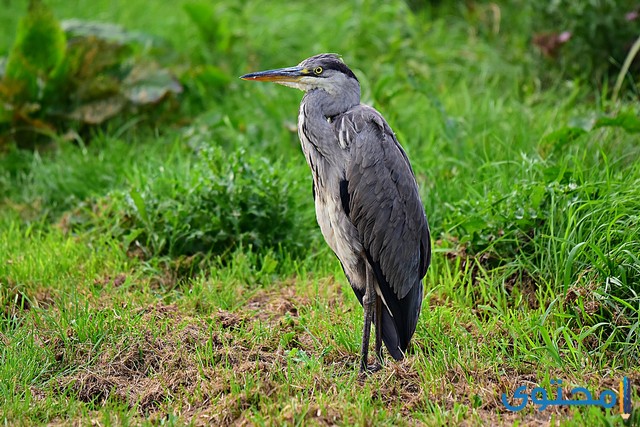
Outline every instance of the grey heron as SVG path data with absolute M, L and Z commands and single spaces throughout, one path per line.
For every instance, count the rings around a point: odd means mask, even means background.
M 313 191 L 317 220 L 324 238 L 336 255 L 354 292 L 364 309 L 364 324 L 361 348 L 360 372 L 378 370 L 382 361 L 382 341 L 394 359 L 402 360 L 415 331 L 421 308 L 423 293 L 422 281 L 430 264 L 431 249 L 429 228 L 413 171 L 408 158 L 392 130 L 380 113 L 373 108 L 360 103 L 360 85 L 356 76 L 336 54 L 321 54 L 306 59 L 296 66 L 247 74 L 240 78 L 247 80 L 268 81 L 299 89 L 305 92 L 299 108 L 298 131 L 302 149 L 313 176 Z M 368 366 L 368 351 L 372 320 L 375 326 L 375 343 L 376 363 Z

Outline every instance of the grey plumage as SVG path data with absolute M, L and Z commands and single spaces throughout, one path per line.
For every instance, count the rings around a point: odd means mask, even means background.
M 376 110 L 360 103 L 360 85 L 352 71 L 335 54 L 321 54 L 305 60 L 295 67 L 248 74 L 242 79 L 274 82 L 306 91 L 299 109 L 298 130 L 303 152 L 312 172 L 316 214 L 323 236 L 338 258 L 355 293 L 365 310 L 365 322 L 361 354 L 361 370 L 366 370 L 370 325 L 372 319 L 376 329 L 376 354 L 381 361 L 381 339 L 395 360 L 402 359 L 415 330 L 420 311 L 423 293 L 422 280 L 426 273 L 431 258 L 429 229 L 413 172 L 407 157 L 388 124 Z

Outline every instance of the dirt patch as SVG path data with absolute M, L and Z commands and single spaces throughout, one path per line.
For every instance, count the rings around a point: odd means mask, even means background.
M 303 296 L 297 295 L 293 287 L 285 287 L 278 290 L 264 290 L 259 292 L 248 300 L 245 306 L 246 310 L 252 311 L 255 318 L 265 321 L 277 321 L 282 317 L 288 315 L 292 317 L 298 317 L 298 307 L 310 304 L 309 298 Z
M 109 275 L 102 277 L 94 279 L 94 286 L 105 287 L 109 286 L 118 287 L 122 286 L 125 282 L 127 278 L 127 274 L 120 273 L 113 277 Z
M 539 309 L 539 302 L 536 294 L 538 286 L 533 277 L 526 271 L 515 272 L 505 279 L 505 288 L 509 295 L 512 295 L 516 289 L 520 292 L 523 302 L 531 309 Z
M 261 400 L 266 399 L 278 389 L 278 385 L 267 379 L 264 379 L 255 387 L 249 390 L 243 390 L 238 393 L 222 393 L 214 405 L 210 404 L 203 405 L 190 408 L 181 415 L 190 424 L 198 426 L 209 426 L 213 425 L 218 426 L 235 426 L 254 425 L 243 416 L 245 411 L 253 407 L 258 407 Z
M 211 407 L 211 402 L 219 400 L 213 412 L 202 416 L 218 425 L 227 425 L 239 417 L 243 410 L 250 406 L 255 396 L 244 396 L 245 403 L 235 393 L 233 399 L 225 397 L 230 394 L 230 371 L 224 367 L 233 366 L 233 376 L 252 375 L 256 372 L 272 372 L 284 364 L 284 351 L 274 352 L 252 347 L 249 343 L 239 340 L 230 332 L 240 327 L 247 319 L 240 314 L 219 310 L 208 317 L 197 318 L 184 315 L 176 305 L 157 304 L 139 309 L 137 313 L 142 316 L 141 325 L 162 322 L 168 327 L 162 333 L 152 332 L 151 328 L 144 327 L 137 336 L 127 336 L 111 345 L 92 363 L 58 380 L 58 391 L 71 390 L 81 401 L 102 404 L 107 400 L 121 402 L 147 416 L 160 416 L 167 412 L 162 409 L 166 402 L 172 402 L 171 407 L 190 407 L 195 401 L 196 405 L 185 413 L 200 417 L 201 409 Z M 68 364 L 80 363 L 91 359 L 90 355 L 77 353 L 73 355 L 63 354 L 57 359 Z M 262 395 L 275 388 L 274 384 L 260 384 Z M 212 331 L 211 324 L 222 325 L 223 332 Z M 284 305 L 277 313 L 292 311 L 288 305 Z M 64 347 L 55 343 L 48 343 L 55 347 Z M 269 307 L 279 307 L 270 302 Z
M 239 328 L 243 325 L 246 320 L 246 317 L 240 314 L 227 311 L 219 309 L 213 316 L 219 323 L 224 329 L 235 330 Z
M 149 321 L 153 318 L 159 318 L 163 319 L 170 318 L 177 320 L 181 320 L 186 317 L 180 314 L 179 307 L 175 304 L 169 304 L 157 303 L 157 304 L 144 307 L 137 309 L 137 314 L 142 314 L 144 322 Z
M 125 403 L 130 407 L 137 406 L 141 412 L 146 413 L 158 407 L 165 401 L 174 395 L 186 393 L 192 394 L 198 392 L 207 398 L 219 392 L 213 383 L 203 379 L 214 374 L 206 369 L 200 371 L 192 353 L 196 347 L 210 345 L 217 338 L 209 333 L 207 323 L 197 319 L 185 319 L 179 312 L 176 306 L 159 304 L 142 310 L 143 325 L 148 323 L 151 317 L 170 319 L 177 325 L 187 325 L 171 327 L 165 332 L 155 336 L 150 329 L 144 328 L 137 336 L 126 336 L 103 351 L 95 361 L 71 374 L 58 380 L 58 389 L 71 389 L 81 401 L 99 403 L 111 399 Z M 59 359 L 66 357 L 65 363 L 81 362 L 92 359 L 87 355 L 62 355 Z
M 285 365 L 287 348 L 275 342 L 273 346 L 255 345 L 249 333 L 257 321 L 286 332 L 295 330 L 300 306 L 309 303 L 308 298 L 296 294 L 294 288 L 285 286 L 276 290 L 263 290 L 254 295 L 240 312 L 231 312 L 219 309 L 206 317 L 194 317 L 184 314 L 177 305 L 160 303 L 138 309 L 142 327 L 136 336 L 129 335 L 108 346 L 95 361 L 58 381 L 58 390 L 71 390 L 81 401 L 102 404 L 106 401 L 118 401 L 138 410 L 144 417 L 161 418 L 170 411 L 197 425 L 221 425 L 242 424 L 243 412 L 278 389 L 279 385 L 272 382 L 271 373 L 280 372 Z M 232 377 L 254 376 L 263 372 L 255 388 L 248 391 L 230 391 Z M 313 352 L 312 337 L 296 332 L 289 343 Z M 73 366 L 72 357 L 80 363 L 92 359 L 88 354 L 61 355 L 60 359 Z M 314 418 L 335 419 L 335 414 L 324 413 L 317 407 Z M 165 408 L 166 402 L 171 402 L 171 408 Z M 107 283 L 113 283 L 113 278 L 107 278 Z
M 306 420 L 310 421 L 314 424 L 332 426 L 337 425 L 341 423 L 342 419 L 341 411 L 336 408 L 328 406 L 324 407 L 321 407 L 316 404 L 312 404 L 309 409 L 309 410 L 305 416 Z
M 423 389 L 420 376 L 414 365 L 409 361 L 398 363 L 392 363 L 385 369 L 379 372 L 381 376 L 373 381 L 380 381 L 374 390 L 372 398 L 380 400 L 387 406 L 391 406 L 402 401 L 402 411 L 403 415 L 408 416 L 414 411 L 422 409 L 426 409 L 428 400 L 427 395 Z
M 101 403 L 111 398 L 125 403 L 131 407 L 137 404 L 140 411 L 145 413 L 158 407 L 167 399 L 178 393 L 186 392 L 190 394 L 197 391 L 208 396 L 216 392 L 215 387 L 209 388 L 212 383 L 203 381 L 208 372 L 200 372 L 190 353 L 194 346 L 207 344 L 206 333 L 196 326 L 187 328 L 172 336 L 156 337 L 146 330 L 142 336 L 132 339 L 128 337 L 119 342 L 108 351 L 102 353 L 97 361 L 89 367 L 81 369 L 72 375 L 63 378 L 58 382 L 61 388 L 71 388 L 82 401 Z

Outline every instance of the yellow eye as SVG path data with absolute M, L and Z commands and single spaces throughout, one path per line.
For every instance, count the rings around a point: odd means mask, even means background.
M 323 68 L 319 66 L 314 69 L 314 73 L 317 75 L 321 74 L 323 72 Z

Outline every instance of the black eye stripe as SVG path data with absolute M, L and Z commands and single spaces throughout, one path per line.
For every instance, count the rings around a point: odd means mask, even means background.
M 346 75 L 357 80 L 357 78 L 353 72 L 343 63 L 339 61 L 331 61 L 324 65 L 324 69 L 325 71 L 330 69 L 333 70 L 341 72 Z
M 327 71 L 332 70 L 342 73 L 351 78 L 358 80 L 354 73 L 339 59 L 339 57 L 333 54 L 322 54 L 308 59 L 304 64 L 310 72 L 317 77 L 326 77 Z M 315 71 L 319 68 L 322 68 L 322 72 L 318 73 Z

